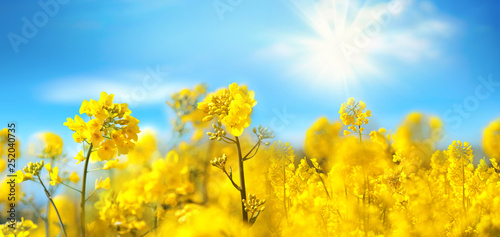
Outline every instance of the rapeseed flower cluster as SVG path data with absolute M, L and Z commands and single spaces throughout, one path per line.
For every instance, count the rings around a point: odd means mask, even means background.
M 30 236 L 31 232 L 39 227 L 30 220 L 26 220 L 22 217 L 21 216 L 21 221 L 17 221 L 13 223 L 8 222 L 5 224 L 0 225 L 0 236 L 13 237 L 21 237 Z
M 364 124 L 368 124 L 369 118 L 367 117 L 371 117 L 371 111 L 366 109 L 366 104 L 362 101 L 356 102 L 354 98 L 350 97 L 346 103 L 341 104 L 341 107 L 339 111 L 340 117 L 343 124 L 349 126 L 348 128 L 349 130 L 344 130 L 344 135 L 350 134 L 350 130 L 359 134 L 360 141 L 362 140 L 361 136 L 364 129 L 362 126 Z
M 252 108 L 258 103 L 254 98 L 255 94 L 254 91 L 249 91 L 245 85 L 240 87 L 237 83 L 233 83 L 227 88 L 222 89 L 214 93 L 208 95 L 204 101 L 198 104 L 198 108 L 203 111 L 206 115 L 203 119 L 203 121 L 209 121 L 215 118 L 220 121 L 225 125 L 228 132 L 235 136 L 240 136 L 243 132 L 244 128 L 250 126 L 251 122 L 250 114 L 252 113 Z

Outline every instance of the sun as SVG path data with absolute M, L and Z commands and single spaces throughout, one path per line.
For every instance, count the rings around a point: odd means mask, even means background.
M 360 76 L 367 74 L 377 74 L 377 68 L 370 56 L 369 44 L 370 38 L 366 36 L 364 27 L 370 24 L 374 19 L 370 17 L 370 13 L 366 7 L 359 5 L 358 1 L 334 0 L 318 0 L 311 5 L 311 1 L 296 0 L 292 2 L 298 15 L 310 29 L 310 33 L 290 37 L 291 43 L 299 56 L 294 67 L 294 72 L 304 78 L 315 87 L 319 87 L 330 90 L 341 90 L 346 91 L 353 87 L 357 86 Z

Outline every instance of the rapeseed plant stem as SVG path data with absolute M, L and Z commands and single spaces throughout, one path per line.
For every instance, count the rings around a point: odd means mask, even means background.
M 362 136 L 361 131 L 361 127 L 359 124 L 358 128 L 359 134 L 359 138 L 361 144 L 362 142 Z
M 67 235 L 66 230 L 62 221 L 60 215 L 56 206 L 49 192 L 46 187 L 41 180 L 39 175 L 38 174 L 38 179 L 43 187 L 46 195 L 52 205 L 53 206 L 56 213 L 61 227 L 63 231 L 65 236 L 67 237 Z M 47 218 L 48 220 L 48 215 Z
M 85 198 L 86 192 L 86 187 L 87 173 L 90 156 L 93 147 L 92 143 L 91 143 L 86 156 L 85 161 L 82 184 L 81 199 L 80 205 L 81 209 L 80 221 L 81 223 L 81 237 L 85 237 L 86 233 L 85 228 L 86 230 L 85 223 L 85 206 L 86 196 Z
M 46 228 L 45 227 L 46 236 L 50 236 L 49 222 L 48 219 L 48 212 L 50 208 L 50 203 L 51 202 L 47 203 L 47 207 L 46 207 L 47 209 L 45 218 L 43 218 L 44 223 Z
M 241 192 L 241 188 L 235 183 L 232 177 L 232 173 L 231 171 L 229 175 L 225 169 L 223 169 L 223 171 L 230 180 L 235 188 L 239 191 Z
M 324 180 L 321 176 L 319 172 L 317 172 L 319 178 L 321 183 L 322 183 L 322 184 L 327 195 L 328 199 L 332 199 L 331 198 L 330 194 L 327 188 Z
M 241 200 L 246 199 L 246 190 L 244 173 L 244 169 L 243 160 L 240 142 L 238 136 L 235 136 L 235 139 L 238 152 L 239 169 L 240 181 L 240 188 Z M 244 203 L 242 203 L 242 219 L 244 223 L 248 223 L 248 215 L 245 209 Z

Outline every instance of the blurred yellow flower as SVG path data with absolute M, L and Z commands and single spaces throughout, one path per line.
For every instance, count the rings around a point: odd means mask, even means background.
M 8 221 L 4 224 L 0 225 L 0 236 L 11 237 L 26 237 L 30 236 L 32 231 L 38 228 L 38 227 L 33 221 L 29 220 L 25 220 L 24 217 L 21 217 L 21 221 L 17 221 L 15 220 L 12 222 Z
M 493 121 L 484 129 L 483 134 L 482 143 L 483 149 L 487 156 L 493 158 L 500 158 L 500 119 L 496 119 L 498 120 Z
M 118 164 L 119 160 L 117 159 L 113 160 L 111 160 L 106 163 L 103 167 L 104 170 L 107 170 L 112 168 L 116 168 Z
M 49 172 L 50 178 L 50 184 L 53 186 L 62 182 L 61 176 L 60 178 L 59 175 L 59 168 L 56 166 L 52 168 L 50 163 L 47 163 L 45 166 L 46 170 Z
M 85 158 L 83 155 L 83 151 L 79 151 L 79 153 L 73 158 L 78 161 L 77 162 L 76 164 L 78 164 L 86 159 Z
M 80 179 L 77 173 L 76 172 L 72 172 L 69 178 L 70 181 L 76 184 Z
M 102 178 L 101 176 L 100 179 L 95 181 L 95 188 L 96 190 L 103 189 L 109 189 L 111 186 L 110 182 L 110 178 L 108 176 L 105 180 L 101 180 Z
M 16 182 L 19 183 L 29 180 L 33 180 L 33 175 L 30 173 L 26 173 L 26 175 L 23 171 L 19 170 L 15 172 L 15 174 L 17 178 L 16 177 Z
M 321 117 L 308 129 L 306 133 L 304 150 L 307 156 L 312 158 L 316 158 L 322 161 L 326 161 L 328 157 L 329 157 L 333 154 L 333 150 L 340 136 L 342 128 L 342 125 L 340 121 L 329 122 L 326 117 Z M 344 134 L 349 133 L 345 129 Z
M 135 144 L 134 150 L 129 151 L 127 155 L 128 162 L 132 164 L 143 164 L 150 160 L 152 157 L 153 159 L 153 154 L 157 151 L 156 140 L 154 133 L 151 131 L 143 131 L 145 132 L 141 132 L 141 135 L 138 140 Z
M 63 141 L 61 137 L 56 134 L 48 132 L 42 134 L 42 139 L 43 145 L 42 154 L 38 155 L 42 158 L 54 158 L 62 154 L 63 146 Z

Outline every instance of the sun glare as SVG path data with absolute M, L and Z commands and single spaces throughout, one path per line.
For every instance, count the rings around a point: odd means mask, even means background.
M 303 0 L 293 1 L 296 11 L 311 30 L 310 34 L 293 37 L 293 45 L 300 56 L 293 72 L 302 76 L 314 85 L 321 85 L 321 88 L 347 91 L 351 87 L 357 86 L 360 76 L 371 73 L 376 74 L 377 70 L 369 56 L 369 44 L 372 39 L 365 32 L 369 26 L 376 33 L 380 33 L 380 25 L 375 25 L 376 21 L 372 13 L 373 9 L 368 9 L 364 6 L 360 6 L 357 1 L 348 1 L 322 0 L 318 1 L 312 6 Z

